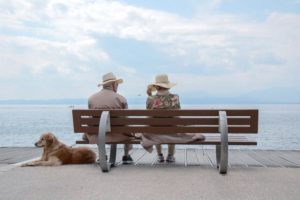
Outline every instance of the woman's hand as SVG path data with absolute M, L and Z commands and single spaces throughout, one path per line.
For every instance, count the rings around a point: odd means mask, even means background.
M 150 87 L 148 87 L 146 92 L 148 96 L 152 96 L 152 88 Z

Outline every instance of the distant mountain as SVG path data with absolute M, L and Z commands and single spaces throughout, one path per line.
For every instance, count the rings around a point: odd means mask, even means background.
M 188 95 L 180 95 L 181 104 L 254 104 L 283 103 L 281 104 L 290 103 L 300 103 L 300 90 L 295 90 L 283 88 L 273 88 L 275 89 L 262 90 L 249 93 L 247 95 L 243 95 L 232 97 L 231 96 L 225 97 L 219 97 L 202 93 L 200 92 L 198 97 L 196 96 L 192 97 Z M 39 99 L 41 100 L 33 99 L 20 99 L 4 100 L 0 100 L 0 105 L 61 105 L 87 105 L 87 98 L 71 98 L 69 99 Z M 146 100 L 146 96 L 140 96 L 136 97 L 129 97 L 127 98 L 129 106 L 132 105 L 145 105 Z
M 87 99 L 79 98 L 77 99 L 20 99 L 4 100 L 0 100 L 0 104 L 5 105 L 78 105 L 87 104 Z
M 300 103 L 300 89 L 296 89 L 284 88 L 274 88 L 270 89 L 264 90 L 250 93 L 249 94 L 244 96 L 245 99 L 248 99 L 247 98 L 254 102 L 265 103 Z
M 204 104 L 202 103 L 209 104 L 270 104 L 274 103 L 275 104 L 296 103 L 300 103 L 300 90 L 296 90 L 283 88 L 273 88 L 275 89 L 270 89 L 252 92 L 249 93 L 245 95 L 236 96 L 232 97 L 229 96 L 225 97 L 219 97 L 211 95 L 203 94 L 200 93 L 201 97 L 189 97 L 181 96 L 181 101 L 185 103 L 186 104 Z
M 85 98 L 72 98 L 68 99 L 16 99 L 0 100 L 0 105 L 86 105 L 88 104 L 88 100 Z M 127 98 L 129 106 L 130 105 L 136 105 L 145 104 L 146 98 L 147 97 L 142 97 L 132 98 L 128 97 L 130 98 Z

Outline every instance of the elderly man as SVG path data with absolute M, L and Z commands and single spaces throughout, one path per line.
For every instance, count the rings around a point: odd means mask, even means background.
M 108 73 L 102 76 L 102 83 L 98 84 L 98 87 L 102 86 L 103 88 L 98 92 L 90 96 L 88 100 L 88 108 L 91 109 L 127 109 L 128 107 L 127 101 L 126 98 L 117 93 L 118 87 L 119 84 L 123 83 L 123 79 L 117 79 L 113 73 Z M 122 159 L 124 165 L 125 164 L 129 164 L 133 163 L 133 160 L 129 154 L 129 151 L 132 147 L 132 145 L 125 144 L 124 147 L 124 155 Z M 125 134 L 121 135 L 122 134 L 115 135 L 111 134 L 107 134 L 106 139 L 108 141 L 118 141 L 127 140 L 131 137 Z M 94 135 L 89 135 L 85 134 L 83 138 L 89 139 L 89 143 L 97 143 L 97 137 Z

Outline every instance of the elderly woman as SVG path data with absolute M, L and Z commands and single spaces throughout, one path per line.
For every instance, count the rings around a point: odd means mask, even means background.
M 148 86 L 147 92 L 148 96 L 146 104 L 147 109 L 180 109 L 180 107 L 179 96 L 175 94 L 170 93 L 169 90 L 177 84 L 169 82 L 168 77 L 167 75 L 163 74 L 160 75 L 157 75 L 155 79 L 155 83 L 153 83 L 149 85 Z M 168 155 L 166 161 L 169 162 L 175 162 L 174 154 L 175 152 L 175 145 L 173 144 L 169 144 L 168 147 Z M 162 149 L 161 144 L 156 144 L 157 156 L 157 161 L 160 162 L 164 162 L 164 157 L 162 153 Z M 152 96 L 152 91 L 156 91 L 156 94 Z
M 169 90 L 177 84 L 169 82 L 168 75 L 162 74 L 156 76 L 154 83 L 148 85 L 147 93 L 148 97 L 146 103 L 147 109 L 180 109 L 179 95 L 171 94 Z M 140 135 L 142 140 L 141 144 L 148 152 L 152 152 L 153 145 L 156 145 L 157 155 L 157 162 L 164 162 L 164 157 L 162 152 L 161 143 L 188 143 L 197 140 L 202 140 L 206 138 L 201 134 L 191 134 L 185 133 L 178 134 L 180 133 L 174 134 L 158 134 L 144 133 Z M 175 152 L 175 144 L 168 144 L 168 155 L 166 161 L 169 162 L 175 162 L 174 154 Z M 156 92 L 155 95 L 152 95 L 152 92 Z

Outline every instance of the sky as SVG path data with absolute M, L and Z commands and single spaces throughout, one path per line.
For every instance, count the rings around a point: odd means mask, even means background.
M 148 0 L 116 0 L 43 0 L 0 0 L 0 100 L 15 99 L 41 99 L 86 98 L 100 89 L 96 85 L 101 82 L 102 75 L 111 71 L 119 78 L 123 78 L 124 82 L 119 88 L 119 92 L 126 97 L 146 96 L 146 86 L 153 81 L 156 74 L 168 74 L 170 81 L 178 84 L 170 91 L 184 97 L 195 98 L 237 98 L 246 103 L 249 98 L 259 101 L 272 102 L 277 99 L 287 102 L 300 103 L 300 0 L 162 0 L 158 1 Z

